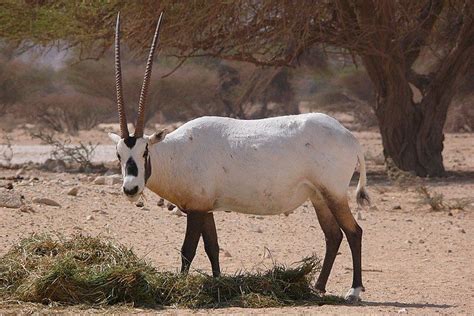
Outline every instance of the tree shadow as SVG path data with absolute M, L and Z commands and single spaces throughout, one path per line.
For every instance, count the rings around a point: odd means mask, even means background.
M 443 309 L 456 307 L 456 305 L 443 304 L 423 303 L 412 303 L 394 302 L 388 301 L 384 302 L 368 301 L 362 301 L 361 305 L 366 306 L 372 306 L 389 307 L 410 308 L 439 308 Z

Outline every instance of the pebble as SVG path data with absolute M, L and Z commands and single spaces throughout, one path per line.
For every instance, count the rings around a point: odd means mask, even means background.
M 138 201 L 138 203 L 137 201 L 135 205 L 138 207 L 143 207 L 144 206 L 144 202 L 142 201 Z
M 34 198 L 32 201 L 33 203 L 46 205 L 60 207 L 62 206 L 57 202 L 51 199 L 47 198 Z
M 23 199 L 24 201 L 24 197 L 22 195 L 15 192 L 14 192 L 2 190 L 0 192 L 0 207 L 13 208 L 19 208 L 24 204 Z
M 171 203 L 168 203 L 167 207 L 169 211 L 172 211 L 176 206 Z
M 162 198 L 160 198 L 157 204 L 159 207 L 163 207 L 165 203 L 164 204 L 164 199 Z
M 67 193 L 67 195 L 73 196 L 77 196 L 79 189 L 79 187 L 74 187 L 70 189 Z
M 111 175 L 107 176 L 106 183 L 110 185 L 122 184 L 122 179 L 121 175 L 113 174 L 115 175 Z
M 263 230 L 259 227 L 254 226 L 249 229 L 253 232 L 259 233 L 263 233 Z
M 403 309 L 399 309 L 397 312 L 398 314 L 407 313 L 408 313 L 407 309 L 405 308 L 401 308 Z
M 106 183 L 106 178 L 103 176 L 99 176 L 97 177 L 93 180 L 93 182 L 94 184 L 99 185 L 105 185 Z
M 401 205 L 396 205 L 392 207 L 392 210 L 398 210 L 402 209 Z
M 232 255 L 230 254 L 231 253 L 226 250 L 224 250 L 223 256 L 226 257 L 232 257 Z
M 92 215 L 88 215 L 86 218 L 87 221 L 90 221 L 95 219 Z
M 34 208 L 30 205 L 23 205 L 20 207 L 20 211 L 26 213 L 35 213 L 35 212 Z
M 179 208 L 175 208 L 174 210 L 170 211 L 170 214 L 175 215 L 179 217 L 183 217 L 187 215 L 186 214 L 182 212 Z
M 142 210 L 145 211 L 149 211 L 151 210 L 147 207 L 143 207 Z

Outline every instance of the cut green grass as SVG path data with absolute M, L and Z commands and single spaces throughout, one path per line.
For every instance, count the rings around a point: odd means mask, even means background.
M 121 245 L 95 237 L 89 237 L 78 235 L 67 238 L 36 234 L 22 240 L 0 259 L 0 298 L 4 300 L 15 300 L 40 303 L 83 304 L 98 306 L 128 303 L 138 306 L 170 306 L 192 308 L 211 308 L 233 306 L 258 308 L 300 305 L 314 305 L 344 303 L 343 299 L 335 296 L 317 296 L 310 283 L 320 268 L 320 262 L 315 256 L 307 258 L 292 267 L 277 265 L 265 272 L 257 273 L 244 273 L 216 278 L 203 274 L 194 273 L 187 275 L 159 271 L 135 255 L 133 251 Z

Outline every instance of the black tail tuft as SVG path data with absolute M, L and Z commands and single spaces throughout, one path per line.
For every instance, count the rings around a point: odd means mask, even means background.
M 361 188 L 361 189 L 357 191 L 356 198 L 358 205 L 362 207 L 367 206 L 369 206 L 371 203 L 370 198 L 365 188 Z

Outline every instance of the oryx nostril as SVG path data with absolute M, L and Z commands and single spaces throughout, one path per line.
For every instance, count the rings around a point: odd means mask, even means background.
M 135 195 L 138 191 L 138 186 L 134 186 L 132 189 L 128 189 L 124 187 L 123 188 L 124 193 L 127 195 L 131 196 Z

